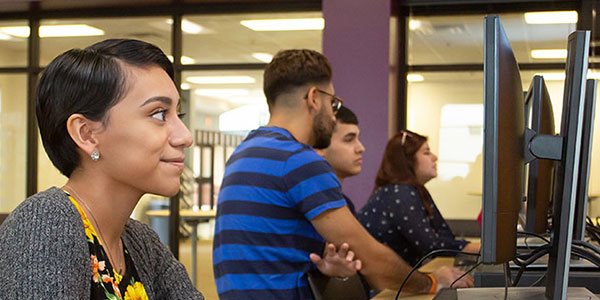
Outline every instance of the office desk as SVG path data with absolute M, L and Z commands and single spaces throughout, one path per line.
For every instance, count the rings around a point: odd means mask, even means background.
M 180 210 L 180 218 L 192 226 L 191 264 L 192 266 L 192 282 L 195 287 L 197 280 L 197 228 L 198 224 L 202 222 L 206 222 L 216 217 L 216 210 L 200 210 L 196 211 L 188 209 Z M 161 210 L 151 210 L 147 211 L 146 215 L 153 217 L 169 217 L 170 211 L 166 209 Z
M 453 266 L 454 258 L 452 257 L 437 257 L 432 260 L 420 268 L 419 267 L 419 271 L 429 273 L 434 271 L 440 267 L 445 266 Z M 421 294 L 417 295 L 403 292 L 399 298 L 405 300 L 428 300 L 433 299 L 435 295 Z M 379 293 L 376 297 L 371 299 L 378 300 L 391 300 L 395 299 L 396 294 L 398 290 L 392 290 L 386 289 Z

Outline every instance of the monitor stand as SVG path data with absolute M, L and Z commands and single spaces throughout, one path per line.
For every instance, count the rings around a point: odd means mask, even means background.
M 469 288 L 467 289 L 461 289 L 453 290 L 449 289 L 443 290 L 433 299 L 454 299 L 461 300 L 465 299 L 490 300 L 499 300 L 504 299 L 505 288 Z M 545 287 L 509 287 L 507 300 L 547 300 L 545 293 Z M 570 300 L 600 300 L 600 299 L 585 288 L 579 287 L 569 287 L 567 290 L 567 299 Z

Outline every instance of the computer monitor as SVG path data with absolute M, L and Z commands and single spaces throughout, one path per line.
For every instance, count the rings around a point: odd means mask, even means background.
M 524 180 L 524 105 L 523 92 L 518 64 L 498 16 L 486 16 L 484 24 L 484 109 L 483 190 L 482 221 L 482 237 L 481 242 L 482 262 L 488 264 L 497 264 L 507 262 L 513 259 L 516 254 L 516 229 L 519 211 L 521 207 L 522 195 Z
M 577 190 L 575 207 L 574 222 L 573 240 L 584 240 L 586 223 L 587 210 L 588 194 L 589 178 L 594 122 L 597 80 L 592 79 L 588 79 L 586 86 L 584 110 L 583 123 L 583 129 L 581 143 L 581 157 Z
M 555 177 L 553 196 L 553 235 L 548 267 L 546 293 L 547 299 L 565 299 L 568 282 L 569 265 L 571 250 L 571 242 L 573 234 L 573 215 L 576 199 L 576 188 L 578 184 L 581 153 L 581 144 L 584 126 L 583 122 L 585 98 L 586 81 L 588 62 L 590 35 L 590 31 L 577 31 L 569 35 L 568 42 L 568 52 L 562 114 L 561 119 L 560 143 L 561 153 Z
M 546 233 L 548 229 L 548 221 L 552 192 L 552 186 L 554 167 L 555 161 L 547 159 L 529 159 L 526 150 L 527 176 L 525 218 L 524 231 L 540 234 Z M 531 131 L 526 137 L 531 136 L 532 139 L 535 135 L 555 135 L 554 115 L 550 97 L 544 80 L 542 76 L 536 75 L 532 80 L 530 87 L 525 97 L 526 111 L 526 125 Z M 526 140 L 526 147 L 529 147 L 530 140 Z
M 516 60 L 498 16 L 486 16 L 484 24 L 484 151 L 483 213 L 482 226 L 482 262 L 489 264 L 496 264 L 508 262 L 516 256 L 516 228 L 523 190 L 525 148 L 537 158 L 553 159 L 558 161 L 553 182 L 553 231 L 545 292 L 545 297 L 552 300 L 565 299 L 567 294 L 570 252 L 573 227 L 572 213 L 575 205 L 575 189 L 579 175 L 581 140 L 583 124 L 583 108 L 590 35 L 590 31 L 577 31 L 569 36 L 567 64 L 560 136 L 538 134 L 529 141 L 527 149 L 525 143 L 524 106 L 520 75 Z

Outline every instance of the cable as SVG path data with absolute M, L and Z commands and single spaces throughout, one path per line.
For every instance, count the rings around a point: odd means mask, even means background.
M 513 285 L 511 284 L 511 280 L 510 267 L 508 262 L 507 262 L 503 264 L 504 270 L 505 287 L 504 292 L 505 290 L 504 296 L 504 300 L 506 300 L 508 297 L 508 289 L 509 285 Z
M 526 268 L 526 266 L 520 266 L 519 270 L 516 276 L 515 277 L 514 281 L 513 281 L 511 286 L 514 287 L 516 287 L 517 286 L 520 279 Z
M 449 287 L 452 288 L 455 283 L 459 281 L 465 276 L 471 272 L 476 268 L 482 264 L 482 261 L 481 261 L 477 263 L 470 268 L 468 270 L 455 280 L 453 281 Z
M 533 233 L 531 232 L 519 231 L 518 230 L 517 235 L 527 236 L 531 236 L 536 237 L 542 240 L 548 244 L 551 242 L 545 237 L 539 234 Z
M 550 245 L 545 245 L 533 251 L 529 254 L 525 256 L 524 255 L 521 262 L 518 257 L 514 260 L 515 264 L 519 265 L 520 266 L 526 266 L 534 262 L 541 257 L 549 252 L 550 252 Z
M 547 273 L 546 271 L 544 274 L 533 283 L 529 286 L 532 287 L 538 286 L 536 285 L 540 283 L 541 283 L 542 280 L 546 277 Z
M 426 259 L 432 256 L 440 254 L 440 255 L 445 253 L 458 254 L 462 254 L 474 256 L 480 256 L 480 254 L 470 253 L 463 252 L 459 250 L 443 249 L 437 249 L 439 250 L 434 250 L 428 253 L 417 262 L 413 267 L 410 272 L 409 272 L 399 288 L 395 298 L 397 300 L 403 288 L 406 284 L 411 275 L 417 270 Z
M 582 246 L 586 248 L 590 249 L 596 253 L 596 254 L 600 255 L 600 249 L 599 249 L 593 245 L 587 242 L 578 240 L 573 240 L 572 243 L 573 244 L 580 246 Z
M 585 249 L 577 247 L 572 245 L 571 252 L 571 254 L 577 256 L 577 257 L 585 259 L 591 262 L 597 266 L 600 267 L 600 257 L 593 253 L 588 251 Z

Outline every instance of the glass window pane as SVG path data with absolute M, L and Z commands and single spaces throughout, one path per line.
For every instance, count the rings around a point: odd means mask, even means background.
M 40 44 L 40 64 L 43 66 L 47 65 L 53 58 L 66 51 L 73 48 L 84 48 L 100 41 L 110 38 L 130 38 L 142 40 L 154 44 L 162 49 L 165 53 L 170 54 L 171 48 L 171 25 L 167 24 L 170 17 L 140 17 L 138 18 L 102 18 L 78 19 L 42 20 L 40 31 L 47 30 L 45 33 L 40 32 L 41 37 Z M 85 36 L 65 36 L 71 34 L 77 34 L 79 33 Z M 79 27 L 65 27 L 67 25 L 79 25 Z M 57 27 L 61 24 L 63 27 Z
M 446 218 L 453 219 L 475 219 L 481 207 L 482 179 L 483 113 L 483 72 L 422 72 L 423 81 L 408 83 L 408 109 L 407 124 L 409 129 L 427 136 L 432 149 L 438 156 L 438 177 L 430 181 L 427 186 L 437 204 Z M 547 87 L 551 98 L 556 128 L 559 132 L 563 100 L 564 78 L 552 74 L 564 74 L 564 71 L 521 71 L 523 90 L 527 91 L 534 74 L 545 74 Z M 600 151 L 598 139 L 599 122 L 595 122 L 590 181 L 590 194 L 596 195 L 600 193 L 599 179 L 600 167 L 597 156 Z
M 4 213 L 8 213 L 14 209 L 26 196 L 26 167 L 27 145 L 27 79 L 26 75 L 12 75 L 0 74 L 0 212 Z
M 263 70 L 247 71 L 191 71 L 182 73 L 182 98 L 189 99 L 189 112 L 185 119 L 195 138 L 195 147 L 186 155 L 192 170 L 192 178 L 213 178 L 214 196 L 218 194 L 224 171 L 224 163 L 235 147 L 235 137 L 241 138 L 246 135 L 249 131 L 266 124 L 269 117 L 268 109 L 262 89 Z M 189 184 L 194 186 L 194 193 L 192 197 L 193 205 L 203 207 L 210 207 L 210 183 L 205 180 L 197 180 Z M 223 138 L 214 138 L 212 132 L 217 132 L 223 136 L 228 136 L 231 140 L 225 143 Z M 197 182 L 204 182 L 200 186 Z
M 28 24 L 27 21 L 0 21 L 0 67 L 23 67 L 27 65 L 27 55 L 28 47 L 27 49 L 28 42 L 27 37 L 19 34 L 19 30 L 27 29 Z
M 189 63 L 204 64 L 227 63 L 262 63 L 260 54 L 274 55 L 280 49 L 295 48 L 306 48 L 321 51 L 322 29 L 312 30 L 270 31 L 255 31 L 239 23 L 244 20 L 279 19 L 292 19 L 307 18 L 321 20 L 322 12 L 291 12 L 289 13 L 263 13 L 216 15 L 188 16 L 184 17 L 183 55 L 191 59 Z M 186 23 L 191 28 L 188 32 L 194 30 L 199 33 L 186 33 Z
M 415 65 L 483 63 L 483 29 L 484 15 L 452 15 L 454 16 L 409 17 L 408 46 L 408 65 Z M 501 21 L 515 53 L 516 58 L 519 63 L 565 62 L 565 57 L 553 58 L 532 58 L 532 50 L 566 50 L 568 35 L 576 29 L 576 24 L 527 24 L 524 17 L 524 13 L 511 13 L 509 14 L 500 14 Z

